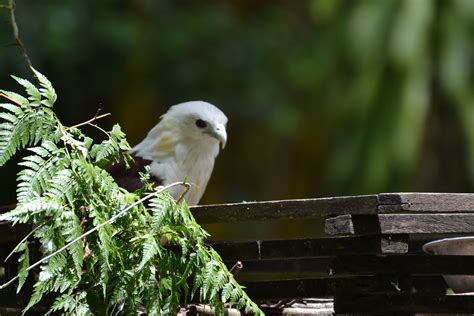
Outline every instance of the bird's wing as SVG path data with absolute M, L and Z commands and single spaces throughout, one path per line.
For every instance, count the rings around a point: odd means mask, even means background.
M 122 157 L 119 162 L 111 166 L 108 171 L 112 176 L 115 180 L 118 185 L 128 191 L 132 192 L 143 187 L 143 184 L 140 178 L 140 172 L 144 172 L 146 166 L 151 164 L 153 161 L 146 159 L 142 158 L 134 153 L 131 153 L 131 155 L 134 160 L 128 164 L 131 166 L 128 169 Z M 162 180 L 152 176 L 152 180 L 157 186 L 163 184 Z
M 161 161 L 174 158 L 176 145 L 179 143 L 179 129 L 177 129 L 175 122 L 170 122 L 166 120 L 163 120 L 149 131 L 148 135 L 137 145 L 133 149 L 134 152 L 146 159 L 156 161 Z

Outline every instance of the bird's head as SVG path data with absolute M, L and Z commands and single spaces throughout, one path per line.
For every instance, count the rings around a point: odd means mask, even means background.
M 218 141 L 224 149 L 227 139 L 226 125 L 228 120 L 224 113 L 212 104 L 202 101 L 191 101 L 172 106 L 167 113 L 162 116 L 162 120 L 168 120 L 173 121 L 178 125 L 183 136 L 192 139 L 197 142 L 204 141 Z

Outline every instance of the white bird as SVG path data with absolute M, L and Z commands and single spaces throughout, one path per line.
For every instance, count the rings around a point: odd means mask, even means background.
M 172 106 L 161 118 L 160 122 L 150 130 L 147 136 L 137 145 L 133 148 L 131 154 L 134 159 L 132 166 L 127 169 L 122 162 L 111 167 L 109 171 L 119 185 L 131 192 L 144 186 L 140 179 L 139 172 L 143 172 L 146 165 L 150 166 L 151 179 L 158 185 L 165 185 L 185 180 L 193 185 L 184 197 L 189 205 L 197 205 L 205 190 L 213 169 L 215 160 L 219 152 L 219 144 L 224 148 L 227 140 L 226 125 L 228 120 L 224 113 L 212 104 L 201 101 L 192 101 Z M 181 196 L 183 189 L 178 187 L 170 188 L 170 194 L 176 199 Z

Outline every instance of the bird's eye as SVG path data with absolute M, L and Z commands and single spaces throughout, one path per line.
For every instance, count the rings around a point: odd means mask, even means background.
M 204 120 L 200 119 L 197 119 L 196 122 L 195 121 L 197 127 L 200 128 L 204 128 L 208 125 L 207 124 Z

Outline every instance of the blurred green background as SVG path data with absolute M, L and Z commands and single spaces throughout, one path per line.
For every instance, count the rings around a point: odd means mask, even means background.
M 35 66 L 53 82 L 59 95 L 56 110 L 67 125 L 90 119 L 99 108 L 114 115 L 101 122 L 106 128 L 118 121 L 127 133 L 132 145 L 136 144 L 158 120 L 170 105 L 190 100 L 206 100 L 219 106 L 229 116 L 228 145 L 218 158 L 214 172 L 202 203 L 212 203 L 376 193 L 390 191 L 472 192 L 474 188 L 474 0 L 395 0 L 339 1 L 335 0 L 267 1 L 195 1 L 135 0 L 131 1 L 61 0 L 35 1 L 17 0 L 17 20 L 21 37 Z M 8 75 L 31 77 L 26 64 L 14 42 L 8 10 L 0 8 L 0 88 L 22 91 Z M 14 160 L 1 170 L 2 183 L 1 203 L 14 202 L 16 164 Z

